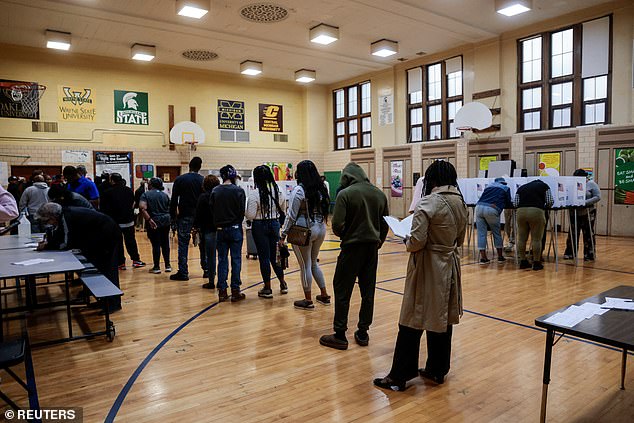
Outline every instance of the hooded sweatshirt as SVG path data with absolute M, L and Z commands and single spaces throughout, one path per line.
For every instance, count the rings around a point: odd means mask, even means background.
M 26 207 L 28 210 L 29 215 L 34 216 L 41 206 L 48 202 L 48 192 L 49 188 L 46 182 L 35 182 L 31 187 L 26 188 L 20 200 L 20 211 Z
M 388 226 L 383 217 L 389 214 L 387 198 L 383 192 L 371 184 L 362 168 L 352 161 L 343 169 L 340 181 L 341 190 L 337 196 L 332 219 L 332 228 L 334 233 L 342 239 L 341 246 L 345 247 L 357 243 L 376 243 L 379 249 L 388 234 Z

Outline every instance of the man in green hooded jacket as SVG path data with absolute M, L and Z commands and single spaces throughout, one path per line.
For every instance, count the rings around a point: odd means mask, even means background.
M 368 330 L 372 321 L 378 259 L 378 253 L 388 233 L 388 226 L 383 217 L 389 215 L 388 202 L 385 194 L 371 183 L 363 169 L 352 161 L 343 168 L 340 182 L 341 190 L 337 196 L 332 219 L 332 228 L 334 233 L 341 238 L 341 251 L 338 258 L 333 283 L 335 310 L 333 326 L 335 333 L 331 335 L 325 335 L 320 338 L 320 344 L 336 349 L 345 350 L 349 346 L 346 336 L 349 305 L 355 282 L 358 279 L 362 302 L 359 313 L 358 330 L 353 334 L 358 345 L 367 346 L 369 341 Z

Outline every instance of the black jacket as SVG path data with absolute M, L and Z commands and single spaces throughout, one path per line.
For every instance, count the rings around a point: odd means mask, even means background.
M 199 195 L 202 193 L 203 176 L 195 172 L 190 172 L 179 176 L 175 179 L 172 190 L 172 194 L 170 204 L 170 214 L 172 219 L 186 217 L 194 217 Z
M 210 232 L 216 232 L 216 226 L 214 225 L 213 216 L 209 203 L 209 199 L 211 192 L 203 192 L 200 196 L 198 200 L 194 222 L 194 226 L 200 230 L 203 234 Z
M 226 227 L 236 225 L 241 225 L 244 219 L 246 204 L 246 198 L 244 190 L 236 185 L 232 184 L 222 184 L 213 189 L 209 200 L 209 204 L 213 218 L 215 227 Z
M 116 185 L 103 192 L 100 202 L 100 209 L 101 211 L 114 219 L 117 224 L 126 224 L 135 221 L 134 210 L 134 194 L 131 188 L 121 185 Z

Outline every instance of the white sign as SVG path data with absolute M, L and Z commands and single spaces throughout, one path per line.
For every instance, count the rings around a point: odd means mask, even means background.
M 393 124 L 394 119 L 393 94 L 383 95 L 379 97 L 379 126 L 384 126 Z
M 67 163 L 80 164 L 89 163 L 90 155 L 90 151 L 80 150 L 62 150 L 61 155 L 62 153 L 62 163 Z
M 132 152 L 95 152 L 95 171 L 96 175 L 101 175 L 104 171 L 111 174 L 114 173 L 119 173 L 122 177 L 128 187 L 133 187 L 132 170 Z

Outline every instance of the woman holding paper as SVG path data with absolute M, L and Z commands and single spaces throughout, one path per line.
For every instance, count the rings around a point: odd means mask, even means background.
M 391 369 L 388 375 L 374 380 L 376 386 L 397 391 L 406 390 L 406 382 L 418 375 L 441 385 L 450 367 L 452 325 L 457 324 L 462 313 L 462 301 L 459 248 L 463 242 L 466 230 L 467 208 L 457 187 L 457 176 L 455 168 L 449 162 L 436 161 L 426 170 L 424 194 L 414 213 L 411 234 L 405 240 L 407 250 L 410 254 L 399 323 L 399 330 Z M 424 368 L 418 369 L 420 342 L 423 331 L 427 331 L 427 362 Z

